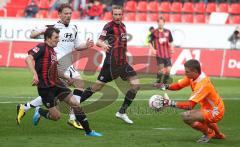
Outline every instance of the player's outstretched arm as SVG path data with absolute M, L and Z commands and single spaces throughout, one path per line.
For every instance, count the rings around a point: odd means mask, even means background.
M 33 30 L 30 35 L 30 38 L 35 39 L 39 37 L 39 36 L 44 34 L 45 30 L 44 30 L 39 31 Z
M 178 102 L 180 101 L 176 102 L 170 99 L 168 99 L 164 97 L 163 102 L 163 106 L 166 107 L 173 107 L 186 110 L 191 110 L 195 107 L 196 103 L 192 101 L 188 101 Z
M 33 78 L 32 85 L 37 85 L 39 81 L 37 73 L 34 66 L 35 62 L 33 56 L 32 55 L 28 55 L 26 59 L 25 60 L 26 63 L 29 69 L 33 74 Z
M 168 84 L 160 83 L 154 83 L 154 85 L 153 86 L 159 89 L 164 90 L 170 90 L 174 91 L 182 89 L 184 87 L 182 87 L 177 83 Z
M 109 52 L 110 48 L 111 48 L 111 46 L 100 39 L 99 39 L 96 44 L 96 45 L 104 50 L 104 51 Z

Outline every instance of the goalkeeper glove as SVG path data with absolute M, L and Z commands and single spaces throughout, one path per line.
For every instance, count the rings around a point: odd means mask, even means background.
M 172 107 L 175 107 L 176 106 L 176 102 L 172 100 L 168 99 L 165 99 L 164 97 L 163 102 L 163 106 L 166 107 L 170 107 L 168 106 Z
M 168 107 L 168 106 L 173 107 L 177 106 L 176 105 L 175 101 L 171 100 L 166 92 L 165 94 L 164 92 L 163 105 L 164 107 Z
M 160 89 L 164 91 L 168 89 L 169 88 L 169 84 L 159 83 L 155 83 L 153 86 Z

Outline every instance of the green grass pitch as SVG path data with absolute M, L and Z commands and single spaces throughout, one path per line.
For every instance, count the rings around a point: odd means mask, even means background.
M 224 100 L 226 110 L 223 120 L 219 122 L 219 127 L 227 136 L 226 140 L 211 140 L 210 143 L 202 145 L 195 142 L 202 134 L 186 126 L 181 120 L 179 114 L 184 110 L 170 109 L 166 109 L 162 112 L 158 113 L 153 111 L 148 108 L 148 103 L 147 99 L 154 94 L 163 94 L 162 92 L 151 87 L 156 75 L 139 75 L 143 87 L 137 95 L 136 99 L 128 110 L 129 117 L 134 121 L 134 125 L 129 125 L 116 118 L 115 114 L 118 110 L 122 102 L 124 96 L 124 92 L 127 88 L 127 83 L 120 82 L 116 84 L 114 82 L 107 84 L 116 89 L 117 94 L 111 91 L 108 91 L 108 87 L 104 88 L 105 96 L 111 100 L 118 98 L 111 104 L 96 111 L 87 114 L 91 128 L 102 133 L 103 137 L 96 138 L 84 136 L 84 131 L 77 130 L 67 125 L 68 115 L 63 113 L 60 121 L 56 122 L 42 119 L 37 127 L 33 126 L 31 121 L 34 110 L 29 110 L 19 127 L 15 122 L 16 114 L 16 104 L 25 102 L 30 100 L 37 96 L 36 87 L 31 86 L 32 77 L 28 69 L 0 68 L 0 146 L 5 147 L 55 147 L 73 147 L 77 146 L 82 147 L 117 147 L 119 146 L 126 147 L 193 147 L 204 146 L 209 147 L 240 146 L 240 129 L 239 125 L 240 119 L 239 115 L 240 109 L 240 91 L 239 87 L 240 79 L 216 78 L 212 78 L 213 83 L 221 96 Z M 187 99 L 190 95 L 190 88 L 176 92 L 168 92 L 171 99 Z M 91 81 L 86 83 L 85 87 L 89 86 L 92 82 L 96 80 L 97 74 L 85 73 L 82 75 L 86 81 Z M 102 93 L 96 93 L 90 100 L 95 100 L 101 97 Z M 175 81 L 181 77 L 173 77 Z

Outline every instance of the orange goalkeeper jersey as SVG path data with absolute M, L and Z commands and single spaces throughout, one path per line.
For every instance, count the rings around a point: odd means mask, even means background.
M 190 85 L 192 90 L 193 91 L 191 97 L 188 99 L 190 100 L 199 104 L 200 104 L 202 109 L 213 110 L 224 111 L 224 104 L 221 98 L 218 94 L 210 80 L 203 72 L 197 79 L 193 81 L 193 80 L 186 77 L 178 81 L 179 86 L 182 88 Z

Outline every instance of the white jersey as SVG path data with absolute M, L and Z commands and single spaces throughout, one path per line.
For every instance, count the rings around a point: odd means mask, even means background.
M 80 46 L 80 41 L 78 33 L 78 30 L 76 25 L 68 24 L 70 25 L 66 26 L 60 22 L 58 22 L 53 26 L 56 28 L 60 30 L 59 37 L 59 42 L 55 48 L 54 49 L 57 54 L 57 58 L 59 63 L 59 67 L 58 65 L 60 71 L 65 71 L 73 64 L 72 55 L 71 53 L 78 47 Z
M 77 26 L 75 25 L 70 24 L 67 26 L 63 24 L 60 21 L 50 27 L 54 27 L 60 30 L 59 37 L 59 42 L 55 48 L 54 49 L 57 54 L 58 65 L 58 69 L 63 72 L 67 70 L 73 63 L 72 56 L 72 54 L 71 54 L 75 49 L 76 48 L 80 46 L 80 41 Z M 46 30 L 46 29 L 48 26 L 43 28 L 34 30 L 35 32 Z
M 80 42 L 78 34 L 78 30 L 76 25 L 68 24 L 70 25 L 66 26 L 60 22 L 58 22 L 53 26 L 56 28 L 60 30 L 59 37 L 59 43 L 57 45 L 54 49 L 58 56 L 58 60 L 59 59 L 68 54 L 72 52 L 76 48 L 80 46 Z

